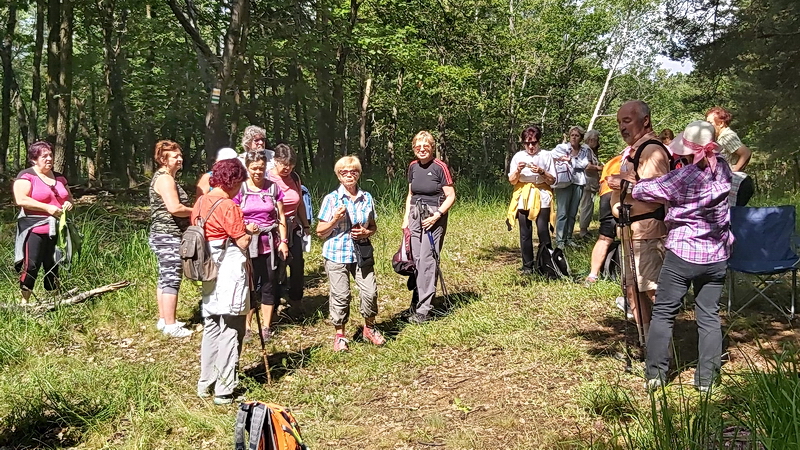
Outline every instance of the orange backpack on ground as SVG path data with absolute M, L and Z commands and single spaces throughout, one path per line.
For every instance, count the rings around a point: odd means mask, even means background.
M 235 430 L 235 450 L 310 450 L 303 442 L 297 422 L 290 411 L 279 405 L 255 401 L 241 403 L 237 415 Z M 248 438 L 247 445 L 245 440 L 246 434 Z

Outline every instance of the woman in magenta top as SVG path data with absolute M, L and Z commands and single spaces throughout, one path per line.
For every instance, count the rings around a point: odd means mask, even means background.
M 240 192 L 232 200 L 241 207 L 246 225 L 254 224 L 259 227 L 258 236 L 254 236 L 249 247 L 249 255 L 252 265 L 253 289 L 250 300 L 260 299 L 262 323 L 260 332 L 265 341 L 272 336 L 271 321 L 277 295 L 277 283 L 276 270 L 278 261 L 286 258 L 288 254 L 288 245 L 283 201 L 285 196 L 275 183 L 266 178 L 266 170 L 267 158 L 264 150 L 257 150 L 246 153 L 245 163 L 249 177 L 242 185 Z M 253 338 L 250 326 L 253 308 L 249 308 L 246 323 L 245 342 Z
M 301 181 L 294 169 L 296 162 L 296 154 L 290 146 L 285 144 L 278 144 L 274 150 L 274 167 L 269 173 L 269 179 L 277 184 L 284 195 L 283 204 L 287 222 L 290 257 L 279 265 L 278 276 L 282 283 L 286 280 L 289 285 L 284 287 L 288 294 L 288 300 L 294 303 L 299 301 L 303 298 L 304 281 L 303 237 L 310 235 L 310 225 L 308 221 L 305 205 L 302 198 Z M 287 265 L 289 269 L 289 277 L 285 273 Z
M 40 267 L 45 269 L 44 286 L 47 291 L 55 290 L 58 286 L 58 268 L 55 258 L 57 226 L 57 220 L 64 212 L 72 209 L 72 196 L 67 185 L 67 180 L 59 173 L 53 171 L 53 153 L 51 144 L 43 141 L 32 143 L 28 150 L 28 159 L 33 166 L 18 173 L 13 185 L 13 190 L 16 204 L 22 208 L 17 225 L 17 238 L 15 248 L 15 266 L 20 274 L 20 285 L 23 302 L 27 302 L 33 289 Z

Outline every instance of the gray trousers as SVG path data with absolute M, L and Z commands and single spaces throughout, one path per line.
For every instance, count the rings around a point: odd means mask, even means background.
M 359 311 L 363 318 L 371 318 L 376 316 L 378 312 L 377 295 L 377 285 L 374 271 L 374 267 L 361 268 L 355 263 L 341 264 L 325 259 L 324 264 L 330 285 L 329 294 L 329 310 L 331 322 L 335 326 L 340 326 L 345 324 L 349 321 L 351 296 L 349 278 L 351 274 L 359 290 L 360 304 Z
M 231 395 L 238 382 L 237 368 L 245 330 L 246 316 L 224 315 L 211 315 L 204 318 L 204 328 L 201 346 L 201 371 L 198 383 L 198 392 L 206 392 L 214 383 L 214 395 L 219 396 Z
M 432 235 L 437 254 L 440 255 L 447 226 L 447 217 L 442 217 L 427 231 L 422 230 L 420 217 L 416 207 L 412 207 L 409 216 L 409 227 L 411 234 L 411 242 L 412 252 L 416 268 L 416 288 L 412 297 L 411 312 L 424 317 L 429 316 L 433 307 L 432 303 L 436 293 L 437 273 L 437 264 L 428 234 Z
M 699 355 L 697 369 L 695 373 L 695 385 L 700 386 L 710 386 L 719 374 L 721 364 L 722 344 L 721 322 L 719 314 L 719 301 L 725 281 L 727 265 L 725 261 L 709 264 L 693 264 L 682 259 L 668 250 L 659 277 L 648 338 L 646 373 L 648 379 L 660 378 L 665 382 L 669 366 L 669 347 L 673 332 L 674 322 L 682 304 L 682 300 L 690 285 L 694 285 L 696 319 L 699 337 L 698 346 Z
M 594 198 L 598 190 L 590 187 L 588 183 L 584 187 L 579 206 L 579 235 L 582 237 L 586 235 L 594 214 Z
M 557 207 L 556 232 L 556 238 L 557 246 L 563 247 L 566 242 L 572 241 L 572 237 L 577 213 L 584 186 L 573 184 L 564 188 L 555 189 L 555 198 Z

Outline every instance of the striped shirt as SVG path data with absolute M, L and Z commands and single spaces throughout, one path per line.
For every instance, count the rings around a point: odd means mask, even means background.
M 729 258 L 733 237 L 730 231 L 730 222 L 728 200 L 732 174 L 729 165 L 719 156 L 716 175 L 707 167 L 702 171 L 697 165 L 691 164 L 655 179 L 642 179 L 634 185 L 631 195 L 639 201 L 664 203 L 668 205 L 667 215 L 664 222 L 668 230 L 665 247 L 687 262 L 698 264 L 709 264 L 724 261 Z
M 318 216 L 319 221 L 331 222 L 336 210 L 342 206 L 346 207 L 347 215 L 334 226 L 331 233 L 323 244 L 322 254 L 324 258 L 340 264 L 353 263 L 357 261 L 354 249 L 353 241 L 349 233 L 353 224 L 359 224 L 366 228 L 371 220 L 376 220 L 375 207 L 373 197 L 369 193 L 359 189 L 355 200 L 351 200 L 344 186 L 340 185 L 338 189 L 325 196 L 322 202 Z

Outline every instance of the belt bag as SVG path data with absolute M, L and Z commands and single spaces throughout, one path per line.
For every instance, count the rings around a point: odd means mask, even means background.
M 354 251 L 356 255 L 357 263 L 358 267 L 362 268 L 366 268 L 374 266 L 374 248 L 369 238 L 360 240 L 354 242 Z

